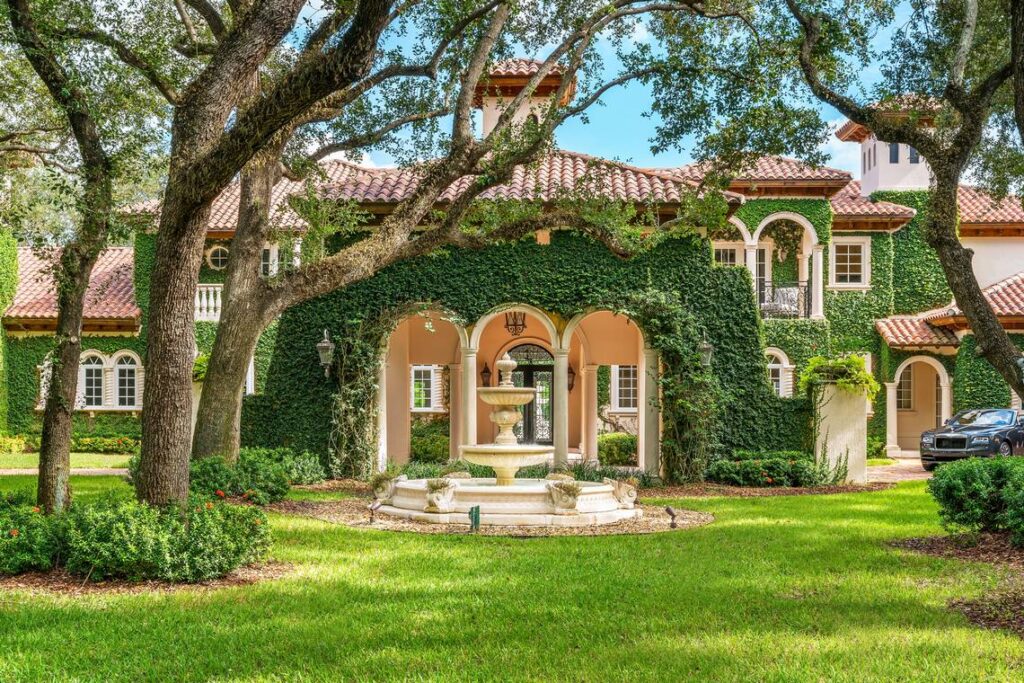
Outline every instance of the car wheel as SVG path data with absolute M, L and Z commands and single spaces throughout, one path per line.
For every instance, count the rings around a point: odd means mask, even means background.
M 998 448 L 998 452 L 1000 456 L 1009 456 L 1013 454 L 1012 444 L 1008 441 L 1003 441 Z

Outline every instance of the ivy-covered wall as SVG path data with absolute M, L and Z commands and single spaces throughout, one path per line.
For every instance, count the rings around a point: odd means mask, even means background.
M 5 311 L 13 299 L 16 290 L 18 277 L 17 243 L 8 230 L 0 228 L 0 315 Z M 0 435 L 5 435 L 9 431 L 8 414 L 9 393 L 7 383 L 6 368 L 7 344 L 5 332 L 0 325 Z
M 768 385 L 761 330 L 749 274 L 745 269 L 712 268 L 709 242 L 696 237 L 674 238 L 628 260 L 618 259 L 599 243 L 573 232 L 556 232 L 549 247 L 530 239 L 477 251 L 449 251 L 393 266 L 365 281 L 288 310 L 280 320 L 264 394 L 247 398 L 243 415 L 243 441 L 250 444 L 285 445 L 327 454 L 333 420 L 332 407 L 336 384 L 325 377 L 314 348 L 325 328 L 332 332 L 342 355 L 347 331 L 418 303 L 448 311 L 465 321 L 475 321 L 490 310 L 506 303 L 532 304 L 565 320 L 593 306 L 616 308 L 632 294 L 653 288 L 677 293 L 687 309 L 705 329 L 715 348 L 712 368 L 723 395 L 721 441 L 725 447 L 762 448 L 799 448 L 805 444 L 808 412 L 805 400 L 776 398 Z
M 1011 390 L 995 369 L 982 357 L 977 354 L 977 343 L 975 337 L 969 334 L 963 338 L 955 359 L 953 389 L 953 411 L 977 408 L 1009 407 L 1011 399 Z M 1024 349 L 1024 335 L 1010 335 L 1017 348 Z
M 742 221 L 752 235 L 762 221 L 771 214 L 785 212 L 796 213 L 806 218 L 813 225 L 820 244 L 828 244 L 831 240 L 832 212 L 830 201 L 822 199 L 790 199 L 757 199 L 749 200 L 736 211 L 735 217 Z

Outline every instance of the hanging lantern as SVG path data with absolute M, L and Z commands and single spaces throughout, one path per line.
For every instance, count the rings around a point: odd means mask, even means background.
M 325 328 L 324 333 L 324 338 L 316 344 L 316 349 L 319 356 L 320 364 L 324 367 L 325 377 L 329 377 L 329 373 L 330 367 L 333 361 L 333 357 L 335 349 L 335 344 L 331 341 L 327 330 Z
M 509 311 L 505 313 L 505 329 L 513 336 L 517 337 L 523 334 L 526 329 L 526 313 L 523 311 Z
M 573 367 L 570 364 L 567 371 L 567 387 L 568 391 L 572 391 L 575 385 L 576 373 Z
M 700 356 L 701 365 L 706 368 L 710 368 L 714 351 L 714 347 L 707 339 L 705 334 L 703 341 L 699 344 L 698 349 Z
M 482 383 L 482 386 L 487 387 L 491 386 L 492 371 L 490 369 L 486 361 L 484 367 L 480 374 Z

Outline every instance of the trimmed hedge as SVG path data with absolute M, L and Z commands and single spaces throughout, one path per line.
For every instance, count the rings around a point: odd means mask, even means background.
M 427 417 L 414 419 L 411 424 L 410 443 L 410 459 L 422 462 L 447 463 L 450 457 L 450 420 L 446 417 L 436 418 Z
M 940 466 L 928 484 L 929 491 L 938 503 L 940 520 L 947 531 L 968 533 L 1010 531 L 1017 545 L 1024 545 L 1024 458 L 970 458 Z
M 766 487 L 791 486 L 796 487 L 808 487 L 823 484 L 822 480 L 812 461 L 776 458 L 767 459 L 719 460 L 713 463 L 707 470 L 706 479 L 716 483 L 735 486 Z
M 606 433 L 598 436 L 597 450 L 599 463 L 605 466 L 635 466 L 637 462 L 638 436 L 626 433 Z

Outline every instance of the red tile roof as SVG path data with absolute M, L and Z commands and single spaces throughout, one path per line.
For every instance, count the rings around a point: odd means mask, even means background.
M 488 76 L 493 78 L 508 77 L 527 77 L 535 75 L 539 70 L 543 63 L 542 61 L 526 58 L 513 58 L 496 62 L 490 71 L 488 72 Z M 562 75 L 562 68 L 556 63 L 548 73 L 551 75 Z
M 86 320 L 109 320 L 138 321 L 141 315 L 134 293 L 134 253 L 132 247 L 111 247 L 101 253 L 92 273 L 85 300 L 84 316 Z M 4 320 L 55 320 L 57 316 L 56 288 L 52 276 L 53 259 L 57 256 L 56 252 L 42 255 L 29 248 L 19 247 L 18 252 L 18 286 L 12 303 L 4 313 Z
M 998 199 L 978 188 L 964 185 L 959 188 L 958 200 L 962 223 L 1024 223 L 1024 208 L 1020 197 L 1010 196 Z
M 853 178 L 849 172 L 829 167 L 815 167 L 795 159 L 779 156 L 763 156 L 753 160 L 734 178 L 735 182 L 808 181 L 849 181 Z M 683 166 L 673 170 L 673 172 L 691 181 L 700 181 L 707 171 L 707 164 L 697 163 Z
M 1004 317 L 1024 317 L 1024 271 L 991 285 L 983 290 L 983 294 L 997 316 Z M 922 318 L 930 321 L 944 319 L 961 318 L 964 314 L 954 301 L 950 306 L 921 314 Z
M 272 204 L 271 221 L 276 227 L 298 230 L 304 230 L 307 226 L 305 221 L 295 213 L 287 199 L 304 191 L 304 182 L 282 178 L 273 189 L 271 199 Z M 236 228 L 241 188 L 237 180 L 227 187 L 213 202 L 207 227 L 208 231 L 233 232 Z M 335 183 L 365 173 L 369 170 L 344 160 L 329 160 L 320 163 L 325 183 Z M 135 205 L 129 212 L 139 214 L 157 214 L 160 209 L 160 200 L 152 200 Z
M 916 215 L 916 211 L 911 208 L 885 201 L 873 201 L 869 198 L 861 196 L 861 187 L 859 181 L 852 181 L 830 198 L 832 208 L 837 217 L 849 218 L 860 217 L 890 217 L 911 219 Z
M 920 316 L 912 316 L 900 315 L 876 321 L 876 328 L 886 344 L 893 348 L 912 347 L 947 346 L 959 346 L 959 341 L 955 334 L 950 331 L 930 324 Z
M 547 155 L 535 164 L 516 166 L 508 182 L 488 189 L 480 194 L 480 199 L 536 201 L 554 201 L 572 192 L 592 192 L 618 201 L 676 203 L 682 199 L 684 189 L 692 187 L 694 183 L 664 172 L 642 169 L 582 154 L 560 150 Z M 352 201 L 370 204 L 395 204 L 409 197 L 419 181 L 419 174 L 415 168 L 376 169 L 323 188 L 322 195 L 326 199 Z M 440 195 L 439 202 L 450 202 L 463 193 L 476 178 L 472 176 L 465 176 L 451 185 Z M 743 200 L 739 194 L 728 192 L 728 197 L 734 204 Z

